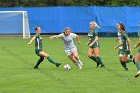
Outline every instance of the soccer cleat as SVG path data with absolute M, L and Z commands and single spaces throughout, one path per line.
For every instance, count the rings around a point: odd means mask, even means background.
M 138 72 L 135 76 L 135 78 L 139 77 L 140 73 L 140 71 L 138 71 Z
M 36 66 L 34 66 L 34 69 L 40 69 Z
M 97 63 L 96 69 L 97 68 L 98 68 L 100 64 L 101 63 Z
M 135 58 L 133 58 L 132 61 L 135 65 Z
M 103 64 L 101 64 L 100 68 L 105 68 L 105 65 Z
M 126 66 L 125 70 L 128 71 L 128 68 Z
M 59 67 L 61 64 L 62 63 L 56 63 L 56 67 Z
M 79 69 L 82 69 L 82 66 L 80 66 Z
M 129 58 L 132 59 L 133 59 L 133 56 L 131 54 Z

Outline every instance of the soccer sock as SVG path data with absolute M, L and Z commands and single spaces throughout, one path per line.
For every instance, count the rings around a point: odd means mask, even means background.
M 126 68 L 127 68 L 126 63 L 122 62 L 120 62 L 123 67 Z
M 99 63 L 103 65 L 102 59 L 98 56 L 99 57 L 96 57 Z
M 79 67 L 80 67 L 79 63 L 77 61 L 73 63 L 75 64 L 75 65 Z
M 126 63 L 128 63 L 132 62 L 132 59 L 126 59 Z
M 35 66 L 36 67 L 38 67 L 40 63 L 44 60 L 44 58 L 40 58 L 37 62 Z
M 135 63 L 138 70 L 139 72 L 140 70 L 140 62 L 137 62 Z
M 97 63 L 98 63 L 98 59 L 97 61 L 96 57 L 92 56 L 88 58 L 90 58 L 91 59 Z
M 56 62 L 52 59 L 50 58 L 52 57 L 48 56 L 47 59 L 50 63 L 56 64 Z

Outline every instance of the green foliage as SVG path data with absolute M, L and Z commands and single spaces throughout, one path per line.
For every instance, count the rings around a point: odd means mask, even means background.
M 0 0 L 0 6 L 3 7 L 16 7 L 20 6 L 27 7 L 37 7 L 52 6 L 140 6 L 140 0 Z

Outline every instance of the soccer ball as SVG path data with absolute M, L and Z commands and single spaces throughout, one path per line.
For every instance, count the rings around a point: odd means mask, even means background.
M 70 70 L 71 68 L 69 64 L 65 64 L 64 67 L 65 70 Z

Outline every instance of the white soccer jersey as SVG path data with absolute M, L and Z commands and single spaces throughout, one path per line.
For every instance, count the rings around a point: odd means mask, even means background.
M 74 45 L 73 38 L 76 38 L 77 35 L 73 33 L 69 33 L 71 34 L 68 36 L 63 35 L 65 34 L 59 34 L 58 37 L 60 37 L 64 42 L 64 49 L 66 50 L 70 50 L 77 47 Z
M 118 32 L 119 43 L 122 43 L 121 36 L 122 35 Z

